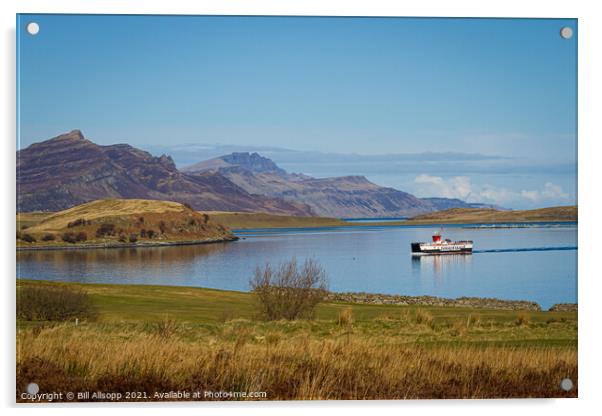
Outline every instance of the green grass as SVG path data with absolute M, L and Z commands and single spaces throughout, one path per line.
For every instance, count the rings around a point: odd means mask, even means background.
M 266 391 L 268 400 L 303 399 L 487 398 L 504 397 L 577 397 L 577 312 L 533 312 L 443 307 L 345 304 L 332 302 L 319 305 L 314 319 L 291 321 L 263 321 L 255 318 L 254 295 L 249 293 L 186 287 L 65 283 L 25 280 L 17 280 L 17 289 L 23 286 L 70 286 L 88 293 L 97 311 L 95 319 L 63 322 L 17 321 L 17 401 L 28 383 L 35 378 L 42 391 L 77 391 L 148 392 L 177 390 L 246 391 Z M 576 388 L 569 392 L 560 391 L 558 381 L 567 377 L 574 381 Z
M 405 342 L 422 342 L 426 344 L 441 342 L 497 344 L 562 345 L 576 345 L 577 325 L 577 314 L 573 312 L 528 312 L 528 324 L 518 325 L 518 317 L 526 312 L 504 310 L 445 307 L 352 304 L 335 302 L 319 304 L 314 320 L 289 322 L 285 321 L 265 322 L 257 319 L 253 295 L 249 293 L 201 288 L 165 286 L 63 283 L 25 280 L 21 279 L 17 285 L 66 285 L 87 291 L 98 311 L 98 324 L 124 326 L 139 325 L 171 319 L 195 329 L 201 333 L 214 331 L 226 322 L 241 321 L 260 334 L 275 330 L 290 334 L 309 332 L 312 336 L 325 337 L 341 331 L 336 322 L 340 312 L 348 308 L 352 310 L 355 332 L 367 337 L 384 340 L 390 338 Z M 432 317 L 432 324 L 418 324 L 416 318 L 417 312 Z M 19 321 L 18 326 L 25 327 L 33 324 Z

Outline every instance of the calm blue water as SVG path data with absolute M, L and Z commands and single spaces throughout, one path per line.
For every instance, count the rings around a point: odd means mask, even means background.
M 339 227 L 315 229 L 275 230 L 249 230 L 236 232 L 242 239 L 233 243 L 175 247 L 22 252 L 17 253 L 18 276 L 23 278 L 68 281 L 106 283 L 180 285 L 239 290 L 248 290 L 248 283 L 256 266 L 270 262 L 274 264 L 288 260 L 294 256 L 300 261 L 308 257 L 316 258 L 326 268 L 332 291 L 361 291 L 393 294 L 430 295 L 448 297 L 473 296 L 536 301 L 545 309 L 556 303 L 577 302 L 577 224 L 561 225 L 540 224 L 526 228 L 505 228 L 444 226 L 443 236 L 453 240 L 472 239 L 475 243 L 474 255 L 410 257 L 410 241 L 427 241 L 439 226 L 389 227 Z

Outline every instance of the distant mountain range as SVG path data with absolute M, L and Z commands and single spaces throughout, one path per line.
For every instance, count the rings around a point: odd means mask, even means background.
M 363 218 L 378 217 L 392 217 L 409 216 L 451 208 L 492 207 L 486 204 L 471 204 L 458 199 L 438 198 L 418 198 L 408 193 L 391 188 L 376 185 L 363 176 L 348 176 L 328 178 L 315 178 L 301 174 L 290 174 L 276 165 L 273 161 L 256 153 L 232 153 L 232 154 L 200 162 L 183 169 L 186 173 L 203 174 L 208 172 L 219 173 L 250 193 L 261 194 L 290 201 L 302 202 L 309 205 L 314 213 L 319 216 L 342 218 L 359 217 Z
M 101 146 L 86 139 L 78 129 L 34 145 L 17 152 L 17 208 L 20 212 L 41 211 L 57 211 L 97 199 L 112 198 L 129 198 L 167 200 L 188 204 L 197 210 L 222 211 L 263 212 L 282 215 L 375 218 L 409 216 L 451 208 L 493 207 L 486 204 L 471 204 L 457 199 L 437 198 L 418 198 L 406 192 L 374 184 L 362 176 L 349 176 L 326 178 L 315 178 L 302 174 L 288 173 L 271 160 L 256 153 L 239 152 L 200 162 L 179 171 L 170 156 L 154 157 L 146 152 L 125 144 Z

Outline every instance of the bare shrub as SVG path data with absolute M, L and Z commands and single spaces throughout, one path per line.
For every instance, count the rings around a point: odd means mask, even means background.
M 253 292 L 257 297 L 260 313 L 268 320 L 274 320 L 283 319 L 292 320 L 312 317 L 315 308 L 325 297 L 327 293 L 327 280 L 325 271 L 314 259 L 307 259 L 300 268 L 295 258 L 290 261 L 283 263 L 275 271 L 269 263 L 263 268 L 257 266 L 254 277 L 249 281 Z
M 43 241 L 54 241 L 56 237 L 54 234 L 53 234 L 47 233 L 49 234 L 45 234 L 42 238 Z
M 515 324 L 518 326 L 528 325 L 530 321 L 530 316 L 528 313 L 524 312 L 519 312 L 516 319 Z
M 353 323 L 353 312 L 351 307 L 349 307 L 344 309 L 339 312 L 338 317 L 337 324 L 342 327 L 351 327 Z
M 87 233 L 83 231 L 79 232 L 78 232 L 75 237 L 77 242 L 82 242 L 87 240 Z
M 21 239 L 26 242 L 31 243 L 35 242 L 37 241 L 35 237 L 34 237 L 30 234 L 25 233 L 25 234 L 22 235 Z
M 129 236 L 129 241 L 130 243 L 134 243 L 138 241 L 138 235 L 134 233 L 131 233 Z
M 417 324 L 422 325 L 422 324 L 434 329 L 434 318 L 432 314 L 425 310 L 420 308 L 418 308 L 415 312 L 415 320 Z
M 111 236 L 115 235 L 115 224 L 109 223 L 102 223 L 96 231 L 96 237 L 100 238 L 106 236 Z
M 165 234 L 166 228 L 167 230 L 166 223 L 162 220 L 161 220 L 158 225 L 160 230 L 161 234 Z
M 146 230 L 146 234 L 147 238 L 151 239 L 155 237 L 158 234 L 152 229 L 148 229 L 150 230 Z
M 29 321 L 65 321 L 73 318 L 86 319 L 90 319 L 95 317 L 96 313 L 95 309 L 88 294 L 83 291 L 65 286 L 20 286 L 17 290 L 17 317 Z
M 167 316 L 162 320 L 151 324 L 151 332 L 159 337 L 164 339 L 168 339 L 175 335 L 180 328 L 180 324 L 174 319 L 170 318 Z
M 65 242 L 73 244 L 77 242 L 76 234 L 72 232 L 66 232 L 62 234 L 61 239 Z
M 118 239 L 119 242 L 126 243 L 127 241 L 127 237 L 124 233 L 120 233 Z
M 73 228 L 73 227 L 90 225 L 91 222 L 82 218 L 80 218 L 68 223 L 67 226 L 69 228 Z

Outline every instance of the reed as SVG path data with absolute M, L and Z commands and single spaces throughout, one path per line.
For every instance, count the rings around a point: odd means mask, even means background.
M 138 326 L 115 327 L 105 324 L 70 325 L 61 324 L 50 328 L 21 330 L 18 342 L 17 373 L 17 391 L 22 391 L 28 383 L 34 381 L 40 385 L 41 391 L 109 391 L 113 392 L 146 391 L 150 399 L 156 391 L 184 390 L 193 391 L 265 391 L 269 400 L 298 399 L 387 399 L 452 398 L 552 397 L 577 396 L 577 388 L 567 393 L 559 389 L 559 381 L 567 377 L 577 382 L 577 350 L 571 347 L 527 347 L 468 345 L 422 345 L 415 343 L 384 342 L 354 333 L 345 337 L 317 338 L 308 329 L 289 336 L 271 329 L 265 336 L 257 336 L 253 325 L 241 333 L 240 326 L 226 324 L 220 334 L 199 333 L 201 343 L 189 330 L 170 333 L 167 337 L 143 330 Z

